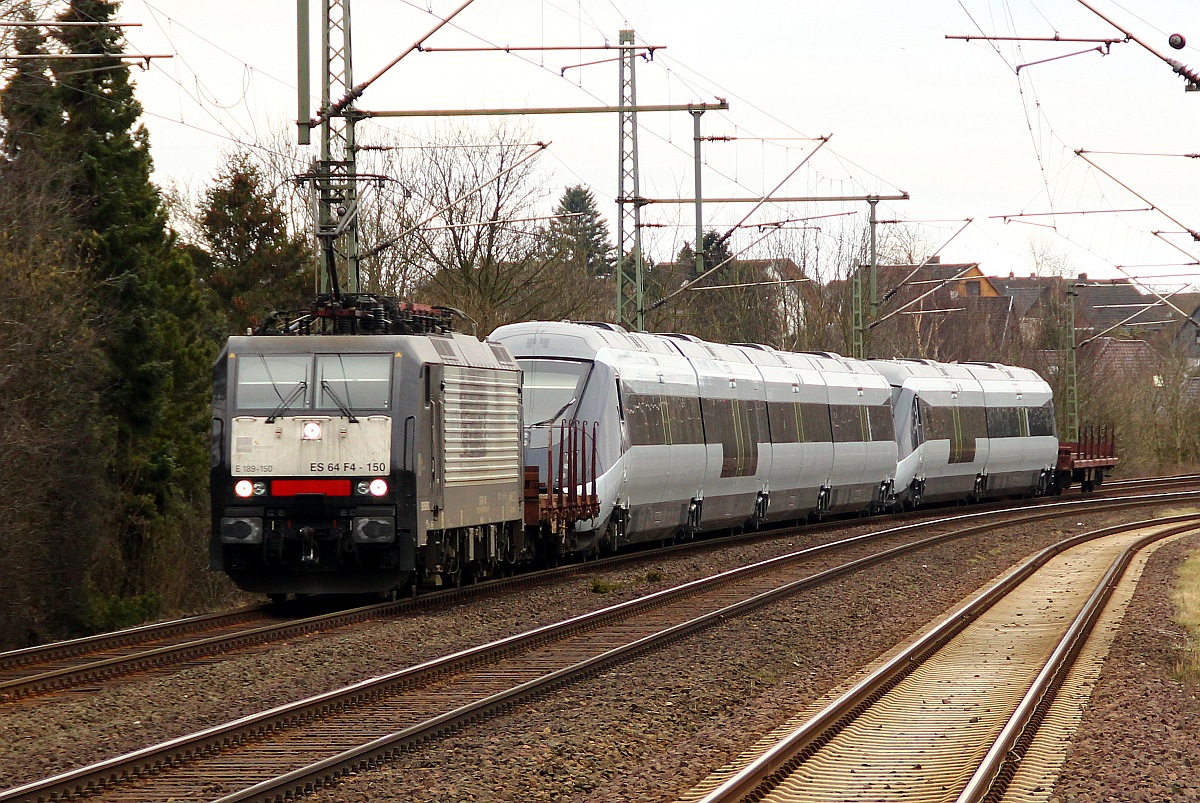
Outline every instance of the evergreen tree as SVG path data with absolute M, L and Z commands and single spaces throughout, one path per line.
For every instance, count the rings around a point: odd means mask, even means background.
M 197 216 L 204 249 L 196 258 L 198 276 L 216 298 L 221 312 L 227 318 L 231 332 L 240 332 L 258 325 L 274 309 L 298 309 L 308 301 L 313 289 L 312 253 L 305 240 L 288 232 L 287 214 L 247 152 L 239 152 L 229 157 L 214 186 L 206 191 Z
M 677 274 L 691 281 L 716 268 L 697 283 L 695 287 L 729 286 L 723 289 L 690 291 L 678 302 L 674 326 L 686 332 L 719 342 L 751 342 L 777 344 L 781 342 L 784 325 L 779 288 L 763 285 L 773 278 L 766 271 L 762 261 L 745 261 L 733 259 L 727 240 L 712 229 L 704 233 L 703 269 L 697 269 L 695 251 L 690 243 L 684 244 L 677 256 Z
M 47 59 L 25 58 L 13 62 L 14 69 L 0 97 L 0 116 L 4 118 L 3 145 L 6 161 L 11 164 L 34 158 L 45 151 L 44 139 L 52 137 L 61 124 L 61 110 L 56 93 L 52 92 L 53 79 Z M 27 57 L 45 55 L 47 42 L 43 28 L 32 26 L 17 28 L 14 45 L 16 54 Z M 34 21 L 34 15 L 28 3 L 23 3 L 16 14 L 21 22 L 30 23 Z
M 549 227 L 551 242 L 564 264 L 584 269 L 597 276 L 607 276 L 614 270 L 615 262 L 607 225 L 600 216 L 593 192 L 581 184 L 566 189 L 555 211 L 555 215 L 573 215 L 553 220 Z
M 107 418 L 98 410 L 105 366 L 89 311 L 90 281 L 72 258 L 70 212 L 64 189 L 70 162 L 60 157 L 62 110 L 47 59 L 16 59 L 0 97 L 0 420 L 5 422 L 4 449 L 0 450 L 0 516 L 17 536 L 0 539 L 0 650 L 80 635 L 91 615 L 87 581 L 98 540 L 108 527 L 111 498 L 107 475 L 111 442 Z M 37 26 L 16 28 L 11 40 L 13 51 L 30 57 L 49 52 L 45 31 Z M 26 3 L 13 16 L 28 23 L 35 17 Z
M 203 338 L 201 294 L 191 264 L 169 230 L 158 189 L 149 181 L 152 167 L 147 131 L 137 123 L 142 109 L 134 97 L 128 65 L 114 57 L 89 60 L 87 70 L 68 60 L 55 63 L 56 89 L 64 115 L 59 135 L 61 152 L 73 154 L 69 184 L 79 257 L 93 277 L 96 304 L 107 320 L 101 337 L 110 373 L 103 403 L 116 431 L 111 470 L 119 496 L 114 529 L 120 557 L 117 592 L 128 595 L 146 594 L 155 543 L 172 539 L 187 519 L 204 513 L 206 452 L 202 444 L 207 425 L 205 389 L 213 344 Z M 63 26 L 56 36 L 70 53 L 120 53 L 122 45 L 118 28 L 102 26 Z M 109 22 L 119 5 L 109 0 L 71 0 L 60 19 L 64 22 Z
M 0 96 L 0 179 L 6 186 L 8 198 L 26 197 L 26 204 L 10 208 L 11 213 L 0 219 L 0 231 L 15 237 L 28 237 L 31 230 L 42 236 L 67 230 L 67 198 L 63 191 L 66 176 L 72 169 L 73 160 L 62 158 L 62 125 L 63 111 L 48 59 L 28 58 L 12 62 L 13 71 Z M 45 55 L 49 49 L 44 29 L 33 25 L 16 29 L 13 46 L 16 53 L 25 56 Z M 35 16 L 28 1 L 18 9 L 16 16 L 23 22 L 33 22 Z

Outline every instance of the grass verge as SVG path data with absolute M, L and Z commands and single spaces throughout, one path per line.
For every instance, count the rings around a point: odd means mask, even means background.
M 1192 685 L 1200 685 L 1200 550 L 1192 552 L 1181 566 L 1172 595 L 1172 599 L 1176 607 L 1176 619 L 1189 633 L 1188 643 L 1184 645 L 1174 667 L 1177 678 Z

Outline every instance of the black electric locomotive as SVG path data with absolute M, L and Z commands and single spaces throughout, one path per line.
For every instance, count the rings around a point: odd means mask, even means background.
M 457 582 L 465 576 L 486 576 L 529 556 L 524 531 L 520 370 L 506 350 L 452 330 L 452 311 L 366 295 L 321 299 L 312 310 L 264 333 L 230 338 L 214 367 L 211 478 L 213 527 L 210 542 L 210 566 L 228 574 L 241 588 L 270 595 L 377 592 Z

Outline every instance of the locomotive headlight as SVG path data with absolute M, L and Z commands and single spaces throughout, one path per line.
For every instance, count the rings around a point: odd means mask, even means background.
M 386 495 L 389 489 L 387 481 L 382 478 L 377 478 L 372 480 L 360 480 L 355 485 L 355 494 L 362 496 L 370 495 L 378 497 Z
M 243 479 L 237 482 L 234 487 L 235 494 L 242 498 L 248 498 L 252 496 L 264 496 L 267 492 L 267 484 L 262 481 L 252 481 Z
M 320 423 L 315 421 L 308 421 L 303 424 L 302 431 L 302 440 L 311 441 L 320 440 L 322 436 L 322 428 Z

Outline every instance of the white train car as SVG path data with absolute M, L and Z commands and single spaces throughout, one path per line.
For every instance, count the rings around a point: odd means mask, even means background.
M 600 516 L 578 525 L 572 550 L 689 535 L 701 530 L 754 525 L 763 521 L 796 519 L 828 511 L 883 508 L 892 493 L 896 456 L 888 382 L 867 364 L 831 355 L 799 355 L 756 346 L 730 346 L 705 342 L 691 336 L 630 333 L 616 325 L 561 322 L 528 322 L 500 327 L 489 338 L 509 349 L 524 370 L 527 465 L 543 464 L 555 422 L 572 419 L 596 425 Z
M 1053 473 L 1057 452 L 1051 389 L 1033 370 L 988 363 L 943 364 L 927 360 L 872 360 L 871 365 L 891 383 L 898 449 L 896 484 L 899 500 L 904 504 L 961 499 L 973 499 L 1046 492 Z

